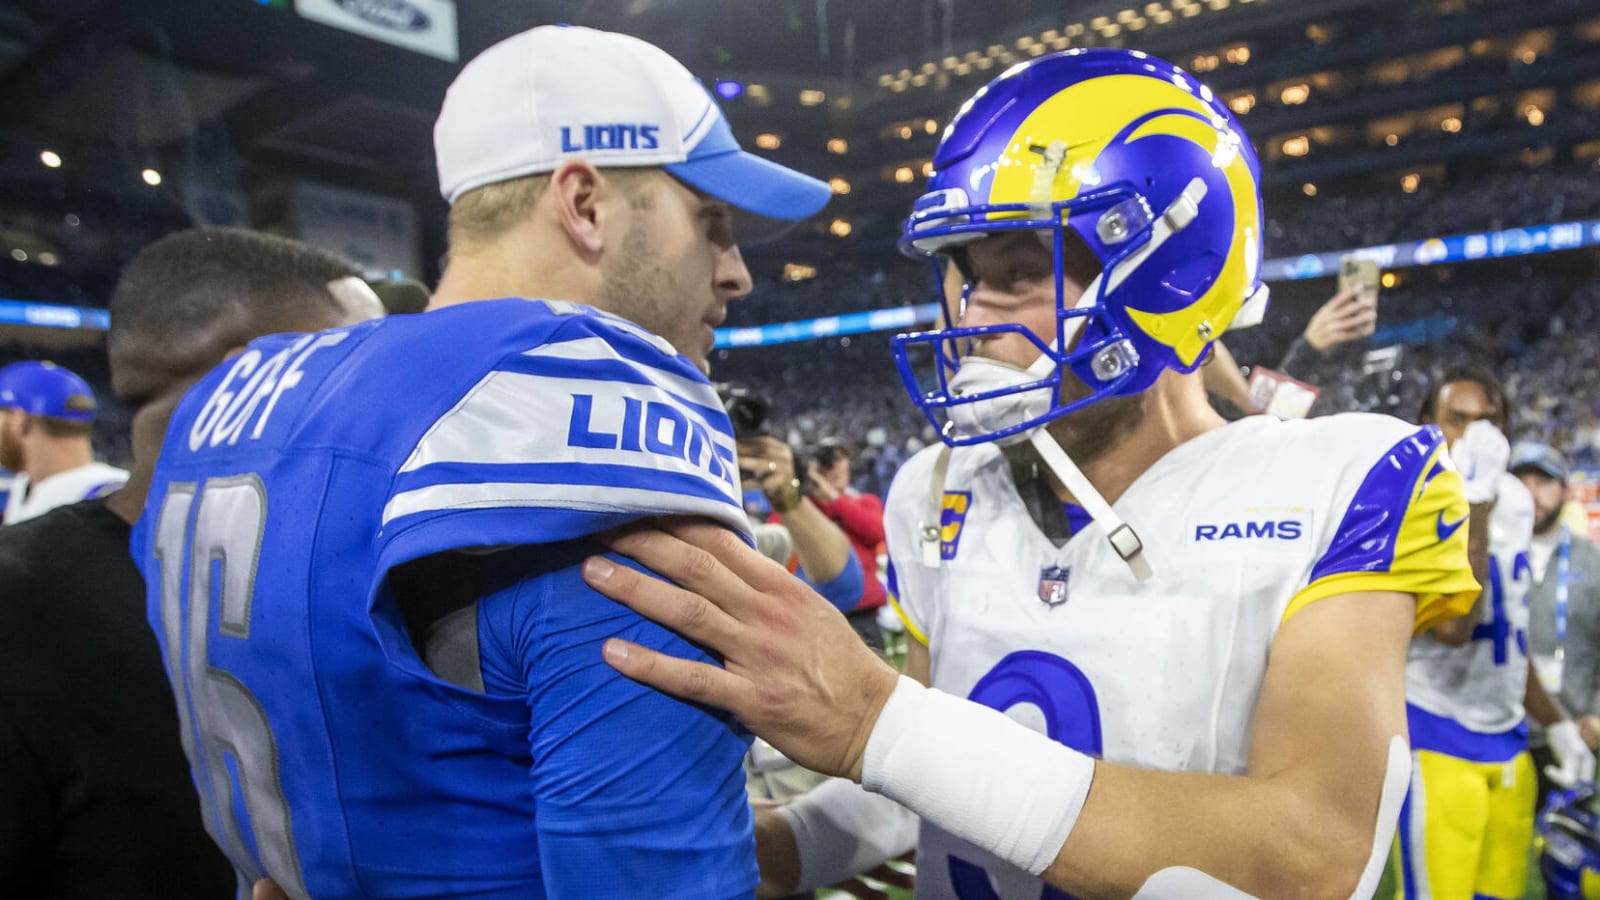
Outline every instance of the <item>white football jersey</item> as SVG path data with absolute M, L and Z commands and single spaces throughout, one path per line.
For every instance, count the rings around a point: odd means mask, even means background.
M 40 515 L 57 507 L 109 494 L 119 488 L 128 478 L 128 471 L 102 463 L 95 462 L 57 473 L 33 484 L 24 474 L 17 474 L 13 480 L 0 524 L 14 524 Z
M 1407 702 L 1436 715 L 1446 717 L 1475 732 L 1497 735 L 1521 725 L 1525 715 L 1523 703 L 1528 665 L 1526 635 L 1528 620 L 1527 597 L 1532 581 L 1529 553 L 1535 512 L 1532 497 L 1518 478 L 1503 474 L 1489 522 L 1490 573 L 1481 608 L 1481 623 L 1475 627 L 1472 641 L 1454 648 L 1423 634 L 1414 639 L 1407 657 Z
M 929 646 L 933 687 L 992 706 L 1076 749 L 1122 764 L 1175 771 L 1240 773 L 1246 770 L 1252 718 L 1279 623 L 1318 598 L 1359 591 L 1390 590 L 1416 594 L 1419 628 L 1463 612 L 1477 592 L 1466 555 L 1466 502 L 1440 433 L 1381 416 L 1356 414 L 1287 422 L 1260 415 L 1211 431 L 1172 450 L 1141 476 L 1114 506 L 1141 537 L 1155 576 L 1141 585 L 1109 545 L 1099 525 L 1090 524 L 1059 549 L 1040 531 L 1025 509 L 1002 451 L 991 444 L 953 450 L 944 488 L 939 567 L 925 566 L 919 538 L 938 446 L 917 453 L 899 473 L 889 494 L 886 516 L 892 598 L 914 636 Z M 1041 882 L 923 822 L 918 857 L 919 898 L 1040 898 Z

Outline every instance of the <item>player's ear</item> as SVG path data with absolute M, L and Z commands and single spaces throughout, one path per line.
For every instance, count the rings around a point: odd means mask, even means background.
M 579 254 L 591 259 L 599 254 L 604 244 L 602 227 L 605 214 L 601 175 L 593 165 L 580 159 L 563 161 L 552 173 L 548 193 L 560 225 Z

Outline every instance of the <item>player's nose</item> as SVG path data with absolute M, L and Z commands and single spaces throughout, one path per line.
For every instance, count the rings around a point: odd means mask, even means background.
M 732 244 L 718 254 L 715 275 L 715 283 L 718 291 L 729 300 L 739 299 L 749 294 L 753 288 L 752 277 L 742 257 L 742 253 L 737 245 Z

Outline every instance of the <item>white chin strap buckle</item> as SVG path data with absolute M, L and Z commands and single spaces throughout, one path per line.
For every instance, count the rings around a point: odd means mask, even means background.
M 1145 556 L 1142 541 L 1131 526 L 1124 522 L 1048 432 L 1039 429 L 1030 436 L 1030 441 L 1047 465 L 1075 499 L 1103 529 L 1112 548 L 1129 567 L 1136 579 L 1141 582 L 1149 580 L 1154 574 Z

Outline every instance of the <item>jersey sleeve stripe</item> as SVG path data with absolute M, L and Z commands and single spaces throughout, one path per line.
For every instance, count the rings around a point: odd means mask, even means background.
M 1322 554 L 1310 576 L 1311 583 L 1333 574 L 1361 571 L 1370 572 L 1388 571 L 1394 560 L 1400 529 L 1414 500 L 1428 480 L 1443 468 L 1435 465 L 1443 447 L 1443 438 L 1438 429 L 1430 427 L 1413 432 L 1386 452 L 1368 472 L 1349 503 L 1327 551 Z
M 442 484 L 502 483 L 568 484 L 576 489 L 589 488 L 608 490 L 614 487 L 643 489 L 656 492 L 681 494 L 739 506 L 739 500 L 726 482 L 709 477 L 703 472 L 685 472 L 667 471 L 654 467 L 585 462 L 541 462 L 514 464 L 440 463 L 396 477 L 393 490 L 396 495 Z
M 612 441 L 617 452 L 638 454 L 634 444 L 644 445 L 639 432 L 643 420 L 628 423 L 624 407 L 635 408 L 642 417 L 647 405 L 676 410 L 694 433 L 684 445 L 699 443 L 731 468 L 735 450 L 730 425 L 723 410 L 684 404 L 681 399 L 655 385 L 579 377 L 573 371 L 554 375 L 496 371 L 486 376 L 462 400 L 430 427 L 399 471 L 406 472 L 442 462 L 513 463 L 534 459 L 577 458 L 580 450 L 598 450 L 602 447 L 573 447 L 569 430 L 577 414 L 578 396 L 591 404 L 583 419 L 586 432 L 592 429 L 616 437 L 627 424 L 634 429 L 631 442 Z
M 1355 494 L 1329 548 L 1313 569 L 1308 585 L 1289 600 L 1282 621 L 1316 600 L 1347 593 L 1389 591 L 1415 595 L 1417 633 L 1468 610 L 1480 590 L 1468 562 L 1466 520 L 1469 512 L 1459 474 L 1451 467 L 1442 435 L 1431 426 L 1406 437 L 1379 460 Z
M 618 379 L 640 383 L 651 383 L 675 395 L 684 403 L 701 407 L 708 411 L 721 411 L 722 406 L 714 388 L 694 367 L 680 357 L 665 358 L 653 350 L 591 336 L 545 344 L 521 354 L 523 360 L 563 361 L 581 366 L 585 364 L 622 363 L 627 371 L 617 371 Z M 536 371 L 553 375 L 563 367 L 548 365 Z M 516 365 L 518 357 L 505 359 L 505 366 Z M 662 368 L 663 364 L 670 365 L 672 369 Z
M 886 597 L 891 607 L 899 617 L 911 635 L 926 647 L 928 643 L 926 635 L 922 628 L 912 619 L 899 602 L 898 595 L 900 590 L 898 575 L 894 564 L 892 560 L 887 563 L 886 580 Z
M 403 529 L 405 518 L 419 514 L 469 509 L 500 508 L 546 508 L 564 513 L 573 511 L 612 514 L 635 517 L 662 515 L 702 515 L 719 522 L 743 535 L 748 533 L 748 521 L 741 510 L 724 501 L 666 491 L 611 486 L 600 492 L 590 485 L 530 483 L 449 483 L 425 487 L 395 495 L 385 506 L 382 520 L 386 531 L 391 524 Z

